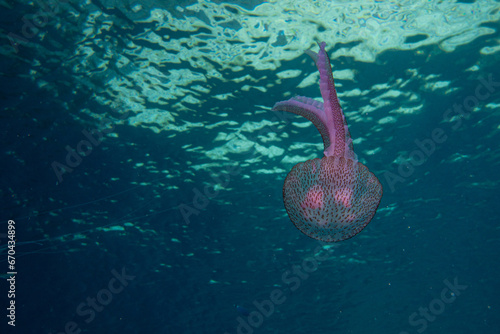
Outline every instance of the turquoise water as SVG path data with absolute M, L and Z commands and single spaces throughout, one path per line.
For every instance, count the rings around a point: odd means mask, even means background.
M 319 1 L 223 2 L 3 1 L 1 14 L 2 180 L 2 220 L 0 238 L 2 277 L 8 279 L 8 220 L 16 221 L 16 327 L 9 326 L 4 314 L 1 333 L 144 333 L 499 333 L 498 251 L 500 246 L 498 219 L 500 92 L 499 2 L 487 1 L 435 2 Z M 374 219 L 357 237 L 338 243 L 324 245 L 303 235 L 292 225 L 283 206 L 282 185 L 294 164 L 322 156 L 322 138 L 310 122 L 297 116 L 272 113 L 274 103 L 299 95 L 320 99 L 318 71 L 303 50 L 316 50 L 319 41 L 326 41 L 339 96 L 359 160 L 381 181 L 385 193 Z M 2 279 L 2 300 L 6 309 L 9 284 Z

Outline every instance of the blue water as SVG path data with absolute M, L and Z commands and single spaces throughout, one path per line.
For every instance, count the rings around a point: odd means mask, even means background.
M 1 333 L 447 333 L 500 333 L 498 253 L 500 249 L 499 200 L 500 131 L 499 4 L 491 1 L 457 2 L 429 11 L 424 3 L 351 10 L 354 24 L 345 15 L 334 20 L 313 9 L 330 4 L 302 1 L 293 6 L 280 0 L 267 4 L 256 2 L 207 2 L 201 7 L 187 1 L 165 4 L 153 1 L 133 3 L 57 1 L 53 2 L 1 2 L 1 133 L 2 138 L 0 251 L 2 311 Z M 317 69 L 302 51 L 326 38 L 340 97 L 358 157 L 381 181 L 385 193 L 374 219 L 357 237 L 326 246 L 300 233 L 290 221 L 283 206 L 282 189 L 284 178 L 295 163 L 322 156 L 321 135 L 298 116 L 280 120 L 270 110 L 274 103 L 296 95 L 320 97 L 316 77 L 311 85 L 300 85 Z M 15 220 L 15 327 L 8 324 L 8 229 L 8 220 Z M 41 12 L 36 32 L 23 27 Z M 440 8 L 447 18 L 440 21 L 423 13 L 435 13 Z M 355 3 L 341 2 L 341 8 L 358 8 Z M 431 34 L 434 26 L 442 27 L 439 38 Z M 400 31 L 390 22 L 404 22 Z M 367 26 L 379 33 L 363 34 Z M 301 71 L 291 75 L 279 74 L 288 70 Z

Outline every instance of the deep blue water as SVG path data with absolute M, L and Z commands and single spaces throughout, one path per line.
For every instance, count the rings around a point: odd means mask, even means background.
M 500 333 L 499 249 L 500 88 L 498 2 L 456 3 L 466 13 L 442 7 L 449 23 L 456 16 L 470 21 L 470 38 L 447 50 L 446 43 L 459 33 L 446 32 L 434 43 L 430 31 L 422 45 L 375 48 L 373 60 L 355 55 L 360 45 L 371 45 L 369 37 L 352 38 L 349 31 L 335 28 L 347 21 L 319 19 L 298 21 L 295 10 L 273 2 L 278 29 L 268 20 L 262 32 L 272 37 L 247 39 L 240 33 L 257 25 L 248 23 L 259 2 L 207 2 L 206 12 L 190 7 L 194 2 L 167 2 L 115 3 L 111 1 L 49 2 L 51 7 L 25 1 L 5 1 L 1 3 L 1 134 L 2 138 L 0 251 L 2 310 L 1 333 L 181 333 Z M 326 246 L 300 233 L 290 221 L 283 206 L 282 185 L 294 162 L 322 156 L 321 139 L 314 127 L 298 127 L 306 121 L 296 116 L 280 121 L 270 110 L 274 103 L 297 94 L 319 98 L 319 85 L 298 85 L 317 70 L 307 56 L 295 51 L 294 41 L 312 47 L 326 34 L 334 70 L 347 70 L 354 76 L 336 80 L 357 156 L 379 178 L 385 192 L 374 220 L 355 238 Z M 7 238 L 8 220 L 16 221 L 15 328 L 7 324 L 8 288 Z M 40 11 L 48 14 L 37 32 L 23 35 L 24 22 Z M 172 14 L 169 19 L 147 21 L 156 7 Z M 87 155 L 67 159 L 67 148 L 87 150 Z M 71 172 L 54 172 L 54 163 L 73 165 Z M 436 128 L 445 140 L 429 145 Z M 455 111 L 474 102 L 474 108 L 460 116 Z M 411 23 L 410 15 L 383 19 Z M 285 31 L 284 23 L 296 22 L 301 29 Z M 282 77 L 280 71 L 301 70 L 296 76 Z M 402 6 L 398 10 L 424 15 L 418 9 Z M 480 9 L 488 10 L 489 20 L 479 21 Z M 85 134 L 92 133 L 96 143 L 86 148 L 82 141 L 92 142 Z M 12 33 L 25 40 L 13 48 Z M 212 197 L 205 201 L 198 194 L 207 191 Z M 391 39 L 407 30 L 394 30 Z M 420 164 L 407 162 L 425 156 Z M 352 30 L 364 26 L 353 22 Z M 99 140 L 98 131 L 107 133 Z M 153 31 L 160 39 L 150 38 Z

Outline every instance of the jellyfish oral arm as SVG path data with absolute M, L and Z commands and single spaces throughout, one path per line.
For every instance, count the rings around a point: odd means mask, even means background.
M 344 124 L 345 122 L 341 106 L 338 100 L 333 77 L 330 60 L 325 50 L 326 43 L 322 42 L 320 45 L 320 49 L 319 53 L 315 55 L 313 51 L 309 50 L 306 52 L 315 62 L 320 74 L 320 89 L 322 97 L 324 101 L 323 105 L 326 117 L 326 124 L 331 141 L 331 145 L 329 147 L 325 147 L 325 156 L 343 156 L 344 154 L 346 134 L 347 128 Z
M 312 122 L 321 134 L 325 148 L 331 146 L 331 141 L 330 132 L 328 131 L 327 120 L 323 107 L 323 103 L 307 97 L 297 96 L 285 101 L 278 102 L 274 105 L 273 110 L 290 112 L 302 116 Z
M 325 43 L 321 42 L 319 54 L 308 49 L 306 52 L 315 62 L 320 74 L 320 89 L 324 102 L 322 103 L 310 98 L 298 96 L 288 100 L 276 103 L 272 110 L 286 111 L 300 115 L 311 121 L 315 125 L 322 137 L 324 145 L 324 156 L 340 156 L 357 161 L 357 157 L 353 150 L 352 142 L 342 110 L 338 100 L 331 68 L 330 60 L 325 50 Z

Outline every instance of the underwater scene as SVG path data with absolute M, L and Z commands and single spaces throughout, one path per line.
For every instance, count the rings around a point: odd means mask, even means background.
M 341 334 L 500 333 L 500 213 L 500 1 L 490 0 L 411 1 L 279 0 L 263 1 L 153 0 L 0 0 L 1 170 L 0 271 L 1 333 L 71 334 L 88 333 Z

